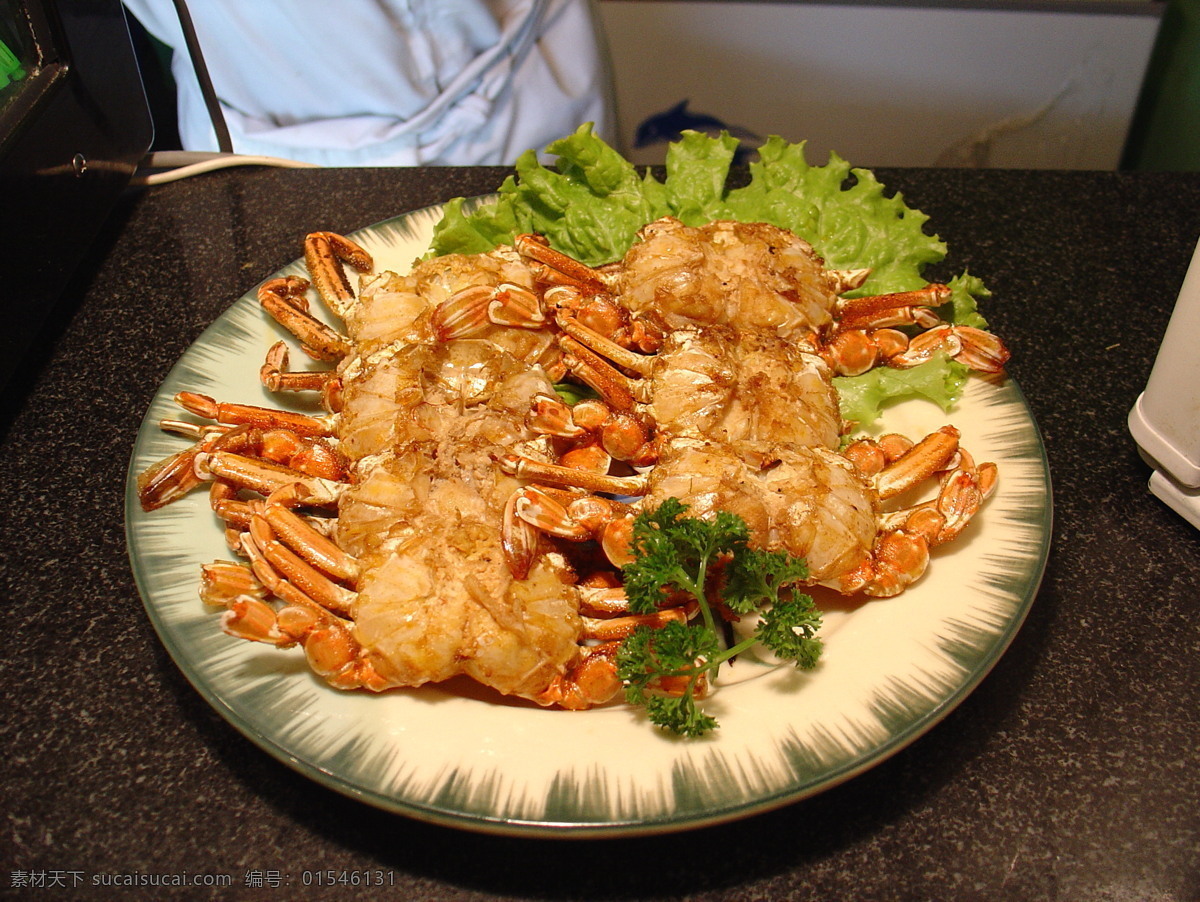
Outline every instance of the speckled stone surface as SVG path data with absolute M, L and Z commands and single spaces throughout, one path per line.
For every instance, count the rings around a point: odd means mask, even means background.
M 255 747 L 208 706 L 175 668 L 144 614 L 126 556 L 122 498 L 131 445 L 153 392 L 184 349 L 237 296 L 297 256 L 301 235 L 314 229 L 351 230 L 415 207 L 494 189 L 504 170 L 225 171 L 129 195 L 77 276 L 17 382 L 4 390 L 0 445 L 0 563 L 6 631 L 2 653 L 0 895 L 33 898 L 379 898 L 379 891 L 302 888 L 301 870 L 378 870 L 392 885 L 386 895 L 407 899 L 946 899 L 1183 900 L 1200 898 L 1200 535 L 1146 491 L 1147 470 L 1127 433 L 1125 416 L 1145 383 L 1200 228 L 1200 175 L 884 170 L 883 181 L 924 212 L 951 250 L 944 276 L 969 268 L 993 289 L 988 318 L 1016 352 L 1011 367 L 1042 429 L 1055 485 L 1054 549 L 1035 606 L 1007 654 L 973 694 L 926 736 L 871 770 L 815 798 L 736 823 L 660 838 L 559 843 L 461 833 L 381 812 L 313 784 Z M 231 889 L 108 889 L 91 885 L 105 874 L 184 874 L 232 877 Z M 14 889 L 31 874 L 69 888 Z M 272 888 L 273 872 L 292 875 L 291 887 Z

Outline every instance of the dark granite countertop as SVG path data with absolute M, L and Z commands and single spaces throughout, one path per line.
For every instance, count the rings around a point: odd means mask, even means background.
M 1010 372 L 1022 386 L 1042 431 L 1055 485 L 1053 550 L 1036 603 L 1010 649 L 973 693 L 932 731 L 878 766 L 816 797 L 734 823 L 656 838 L 558 842 L 467 833 L 388 814 L 321 787 L 261 751 L 211 709 L 175 667 L 144 613 L 127 559 L 123 527 L 124 476 L 139 423 L 157 387 L 181 353 L 233 299 L 297 256 L 301 236 L 312 229 L 352 230 L 412 208 L 493 189 L 504 170 L 433 170 L 228 170 L 129 194 L 72 283 L 35 353 L 5 392 L 0 450 L 0 494 L 7 509 L 0 548 L 6 632 L 0 667 L 5 703 L 0 732 L 5 775 L 0 795 L 4 894 L 32 898 L 164 898 L 171 891 L 93 889 L 91 881 L 104 874 L 230 875 L 233 888 L 174 890 L 178 898 L 295 898 L 302 890 L 251 886 L 269 872 L 380 869 L 394 884 L 387 894 L 406 899 L 576 898 L 1185 900 L 1200 896 L 1200 534 L 1147 492 L 1148 472 L 1126 430 L 1126 415 L 1145 383 L 1200 229 L 1200 174 L 889 170 L 880 177 L 924 213 L 952 251 L 946 265 L 981 276 L 993 291 L 988 318 L 1015 350 Z M 32 876 L 77 886 L 14 889 Z M 302 891 L 311 898 L 350 898 L 345 888 Z

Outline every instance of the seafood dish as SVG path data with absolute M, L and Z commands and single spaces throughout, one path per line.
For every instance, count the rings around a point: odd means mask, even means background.
M 651 613 L 631 610 L 622 587 L 622 570 L 637 553 L 630 540 L 638 514 L 676 498 L 702 519 L 726 511 L 746 522 L 751 546 L 805 559 L 808 583 L 847 593 L 889 598 L 923 577 L 933 549 L 956 538 L 985 507 L 1001 475 L 994 464 L 975 461 L 951 422 L 925 436 L 854 436 L 839 407 L 835 375 L 915 367 L 939 354 L 981 373 L 1002 374 L 1009 352 L 992 332 L 941 319 L 947 285 L 862 296 L 870 269 L 830 268 L 807 241 L 779 226 L 719 219 L 696 227 L 667 216 L 644 225 L 624 257 L 594 268 L 529 232 L 483 253 L 451 253 L 420 260 L 407 273 L 375 272 L 369 254 L 344 235 L 315 231 L 304 240 L 308 276 L 271 279 L 257 290 L 261 307 L 293 337 L 266 350 L 260 380 L 270 391 L 319 395 L 326 413 L 312 416 L 183 391 L 176 400 L 191 417 L 161 423 L 191 444 L 140 474 L 137 494 L 144 510 L 155 510 L 194 490 L 206 489 L 234 560 L 214 561 L 200 573 L 201 595 L 231 636 L 286 648 L 300 645 L 312 670 L 337 689 L 385 691 L 465 676 L 499 695 L 572 710 L 607 704 L 624 688 L 615 660 L 626 637 L 693 618 L 694 605 L 667 600 Z M 326 368 L 290 368 L 295 346 Z

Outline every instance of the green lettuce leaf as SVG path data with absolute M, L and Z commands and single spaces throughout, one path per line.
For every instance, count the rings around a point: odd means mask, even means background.
M 663 184 L 662 200 L 670 214 L 691 226 L 698 226 L 717 219 L 734 218 L 726 203 L 726 184 L 731 164 L 739 142 L 726 132 L 715 138 L 696 132 L 687 132 L 680 139 L 669 146 L 665 162 L 666 178 Z
M 922 230 L 929 217 L 906 206 L 901 195 L 885 196 L 884 187 L 868 169 L 854 169 L 834 153 L 824 167 L 811 167 L 805 160 L 803 143 L 789 144 L 779 138 L 771 138 L 759 149 L 760 161 L 751 165 L 751 184 L 730 193 L 729 204 L 734 218 L 746 221 L 766 221 L 792 231 L 809 241 L 830 268 L 872 268 L 868 281 L 854 294 L 865 295 L 910 290 L 927 284 L 920 272 L 925 265 L 941 261 L 947 253 L 944 243 Z
M 938 404 L 942 409 L 948 411 L 960 396 L 970 369 L 940 352 L 930 360 L 910 369 L 879 367 L 855 377 L 835 377 L 833 381 L 839 395 L 842 418 L 861 427 L 872 423 L 880 417 L 883 408 L 890 402 L 904 398 L 919 396 Z
M 951 290 L 952 294 L 950 302 L 937 310 L 939 316 L 945 321 L 987 330 L 987 321 L 977 310 L 977 298 L 989 298 L 991 293 L 980 279 L 965 272 L 946 283 Z
M 660 184 L 643 174 L 593 133 L 587 123 L 570 136 L 551 143 L 545 151 L 558 157 L 556 169 L 545 168 L 531 149 L 515 162 L 516 175 L 503 183 L 494 202 L 482 204 L 466 214 L 461 198 L 450 202 L 445 218 L 435 225 L 429 257 L 450 253 L 478 253 L 512 241 L 519 233 L 534 232 L 544 235 L 553 247 L 589 265 L 598 265 L 624 256 L 642 225 L 669 213 Z

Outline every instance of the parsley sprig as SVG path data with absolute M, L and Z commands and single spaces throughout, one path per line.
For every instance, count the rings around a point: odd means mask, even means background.
M 624 684 L 627 702 L 645 707 L 652 723 L 686 736 L 699 736 L 718 728 L 716 719 L 700 710 L 697 699 L 708 681 L 714 680 L 721 665 L 760 642 L 779 658 L 792 661 L 800 670 L 814 667 L 821 651 L 821 640 L 815 636 L 822 620 L 810 596 L 792 591 L 793 585 L 809 576 L 805 560 L 787 554 L 749 548 L 749 528 L 740 516 L 721 510 L 711 520 L 684 516 L 689 506 L 671 497 L 654 510 L 642 512 L 634 522 L 632 539 L 633 561 L 623 568 L 625 589 L 631 611 L 651 614 L 671 595 L 682 592 L 696 601 L 700 617 L 689 624 L 673 621 L 658 629 L 640 627 L 623 642 L 617 657 L 618 676 Z M 723 642 L 716 607 L 721 605 L 737 616 L 759 612 L 760 618 L 753 635 L 731 645 Z

